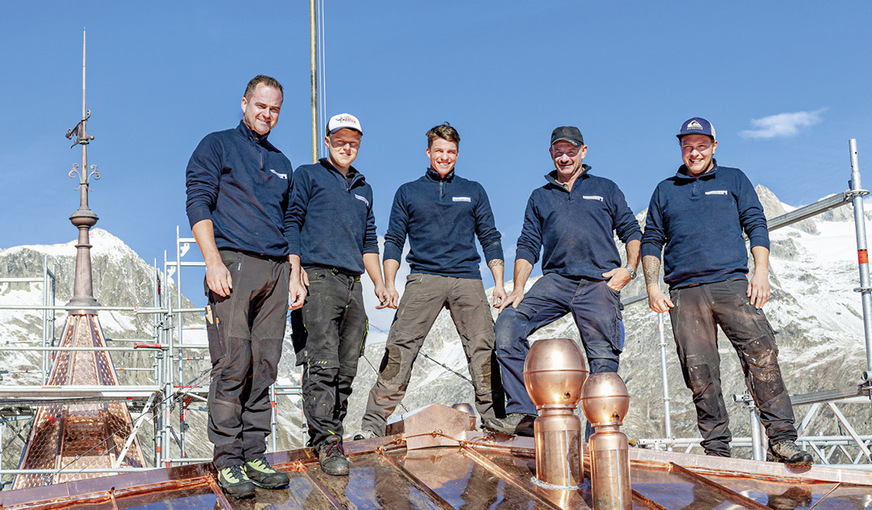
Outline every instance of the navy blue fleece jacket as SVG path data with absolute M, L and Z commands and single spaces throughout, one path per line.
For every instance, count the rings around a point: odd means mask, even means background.
M 713 169 L 697 178 L 688 176 L 683 165 L 675 175 L 659 183 L 651 198 L 641 250 L 642 256 L 651 255 L 659 258 L 664 245 L 663 255 L 665 276 L 663 280 L 673 288 L 703 283 L 712 283 L 746 275 L 748 271 L 748 256 L 743 231 L 749 236 L 751 247 L 758 246 L 769 248 L 768 228 L 762 207 L 751 183 L 741 170 L 728 167 L 718 167 L 716 161 Z
M 230 249 L 274 257 L 282 257 L 288 254 L 288 226 L 290 219 L 289 203 L 293 180 L 291 162 L 263 136 L 258 136 L 241 121 L 237 128 L 211 133 L 202 140 L 190 158 L 186 171 L 187 202 L 186 211 L 191 226 L 202 220 L 212 220 L 216 246 L 220 249 Z
M 590 175 L 588 165 L 584 165 L 583 173 L 576 179 L 570 192 L 556 180 L 556 170 L 545 176 L 547 184 L 533 191 L 528 201 L 522 231 L 517 243 L 516 259 L 524 259 L 534 264 L 538 261 L 541 248 L 543 273 L 556 273 L 565 277 L 604 280 L 601 274 L 620 266 L 621 259 L 614 241 L 614 232 L 623 243 L 641 239 L 641 230 L 621 191 L 612 180 Z
M 295 173 L 295 183 L 291 209 L 290 252 L 300 256 L 303 268 L 317 266 L 337 269 L 347 274 L 359 275 L 364 272 L 363 253 L 378 253 L 378 243 L 372 206 L 373 198 L 372 188 L 366 182 L 363 175 L 351 166 L 346 179 L 327 159 L 323 158 L 318 163 L 298 167 Z
M 394 197 L 388 230 L 385 235 L 384 258 L 400 261 L 406 237 L 409 237 L 410 249 L 407 259 L 412 272 L 464 278 L 480 279 L 479 256 L 474 243 L 476 235 L 482 247 L 486 260 L 503 259 L 501 236 L 497 229 L 486 192 L 479 183 L 459 177 L 452 171 L 444 179 L 430 167 L 425 175 L 400 187 Z

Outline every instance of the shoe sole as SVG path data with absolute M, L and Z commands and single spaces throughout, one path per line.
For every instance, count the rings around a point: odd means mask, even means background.
M 322 466 L 321 468 L 324 473 L 328 475 L 335 476 L 348 476 L 350 471 L 348 468 L 337 470 L 328 470 L 326 469 Z
M 257 482 L 253 480 L 252 481 L 253 484 L 258 487 L 270 490 L 280 489 L 288 487 L 290 481 L 280 484 L 276 484 L 268 485 Z
M 256 493 L 253 491 L 250 493 L 241 493 L 243 494 L 234 493 L 227 489 L 221 486 L 222 491 L 229 497 L 236 499 L 244 499 L 254 497 Z

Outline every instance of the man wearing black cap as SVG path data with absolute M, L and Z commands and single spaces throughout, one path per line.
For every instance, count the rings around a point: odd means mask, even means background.
M 572 314 L 579 331 L 591 373 L 617 372 L 623 344 L 620 291 L 634 276 L 639 261 L 641 230 L 620 189 L 611 180 L 589 174 L 590 167 L 582 162 L 588 150 L 577 127 L 563 126 L 552 131 L 550 151 L 555 170 L 545 176 L 547 184 L 533 191 L 527 205 L 522 231 L 517 243 L 512 292 L 500 306 L 500 315 L 495 325 L 496 350 L 507 400 L 506 406 L 507 418 L 485 420 L 485 427 L 502 433 L 532 435 L 536 409 L 526 391 L 523 380 L 523 366 L 529 347 L 527 336 L 568 313 Z M 539 260 L 541 250 L 543 275 L 525 295 L 524 288 L 535 263 Z M 627 264 L 623 267 L 614 238 L 615 233 L 626 245 Z
M 792 406 L 780 372 L 774 333 L 761 309 L 770 297 L 768 277 L 769 236 L 762 206 L 748 178 L 738 169 L 718 166 L 713 156 L 718 145 L 714 127 L 705 119 L 696 116 L 682 124 L 678 137 L 683 163 L 676 175 L 661 182 L 654 191 L 650 202 L 642 244 L 643 263 L 650 308 L 659 313 L 669 311 L 675 340 L 686 384 L 692 392 L 703 446 L 707 455 L 729 457 L 731 435 L 720 383 L 717 325 L 721 327 L 739 355 L 746 382 L 769 438 L 769 453 L 778 461 L 800 466 L 811 465 L 813 456 L 797 447 Z M 748 280 L 748 257 L 743 232 L 748 235 L 755 267 L 754 275 Z M 659 287 L 660 257 L 663 249 L 664 279 L 671 289 L 668 297 Z
M 302 308 L 292 313 L 297 364 L 304 365 L 302 386 L 304 411 L 307 421 L 310 445 L 317 450 L 322 471 L 331 475 L 348 475 L 349 467 L 342 444 L 343 424 L 359 358 L 362 352 L 368 327 L 364 306 L 360 276 L 365 270 L 373 283 L 382 308 L 391 302 L 385 287 L 379 262 L 379 251 L 372 205 L 373 191 L 360 172 L 353 167 L 361 143 L 362 129 L 359 120 L 351 114 L 338 114 L 329 120 L 324 141 L 330 154 L 317 163 L 298 167 L 295 176 L 290 233 L 291 266 L 295 271 L 302 265 L 308 277 L 308 294 Z

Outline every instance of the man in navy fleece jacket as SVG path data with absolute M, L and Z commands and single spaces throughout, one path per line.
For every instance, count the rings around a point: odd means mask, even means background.
M 322 470 L 329 475 L 349 475 L 349 466 L 342 443 L 343 424 L 359 358 L 362 353 L 368 326 L 362 294 L 361 275 L 366 270 L 373 284 L 382 309 L 390 300 L 383 283 L 374 216 L 372 210 L 373 192 L 363 175 L 351 165 L 357 157 L 363 133 L 359 120 L 350 114 L 338 114 L 329 120 L 324 141 L 330 154 L 317 163 L 298 167 L 295 175 L 290 234 L 291 267 L 296 270 L 302 265 L 308 277 L 308 294 L 302 308 L 291 313 L 298 364 L 304 364 L 302 385 L 304 410 L 308 424 L 309 445 L 316 448 Z
M 208 403 L 208 438 L 214 444 L 213 461 L 218 471 L 218 483 L 229 496 L 236 498 L 251 497 L 255 492 L 254 485 L 274 489 L 286 486 L 290 478 L 271 467 L 264 456 L 266 438 L 270 430 L 270 403 L 268 391 L 276 379 L 285 330 L 289 287 L 292 291 L 293 307 L 301 307 L 306 291 L 299 285 L 289 285 L 289 251 L 290 197 L 293 179 L 291 161 L 268 141 L 268 134 L 277 123 L 283 98 L 281 84 L 270 76 L 258 75 L 248 83 L 242 101 L 243 119 L 236 128 L 212 133 L 204 137 L 190 158 L 186 172 L 187 196 L 186 210 L 193 233 L 206 265 L 205 287 L 209 302 L 206 315 L 209 350 L 212 366 Z M 290 275 L 290 280 L 299 282 L 299 272 Z
M 479 266 L 480 259 L 474 243 L 477 235 L 494 278 L 493 304 L 498 304 L 506 297 L 503 280 L 503 251 L 487 195 L 481 184 L 457 176 L 454 171 L 460 138 L 455 128 L 445 123 L 427 131 L 430 166 L 423 177 L 399 187 L 393 203 L 389 227 L 385 237 L 384 272 L 392 307 L 396 308 L 399 295 L 394 284 L 407 234 L 410 242 L 410 251 L 407 257 L 411 272 L 406 281 L 405 290 L 388 337 L 377 380 L 370 392 L 366 412 L 362 420 L 362 431 L 354 437 L 364 438 L 384 435 L 387 419 L 402 400 L 409 382 L 414 361 L 439 312 L 447 307 L 461 338 L 475 392 L 475 405 L 483 419 L 502 415 L 503 398 L 494 353 L 494 334 L 492 314 L 483 287 Z
M 533 191 L 527 205 L 523 227 L 517 245 L 512 292 L 499 307 L 501 312 L 496 323 L 496 349 L 507 399 L 506 418 L 485 420 L 485 427 L 502 433 L 532 436 L 536 410 L 523 383 L 523 366 L 529 347 L 527 336 L 568 313 L 572 314 L 579 331 L 591 373 L 617 372 L 623 344 L 623 326 L 621 320 L 620 290 L 634 277 L 639 260 L 640 228 L 622 193 L 613 181 L 589 174 L 590 167 L 582 162 L 588 150 L 577 127 L 563 126 L 552 131 L 550 151 L 555 170 L 546 175 L 547 184 Z M 524 288 L 534 265 L 539 259 L 541 249 L 543 275 L 525 295 Z M 623 267 L 614 239 L 615 232 L 626 245 L 627 264 Z
M 767 223 L 759 200 L 749 180 L 739 169 L 718 166 L 713 156 L 718 144 L 713 125 L 705 119 L 696 116 L 682 124 L 678 137 L 684 163 L 675 175 L 659 183 L 651 198 L 642 245 L 643 264 L 650 308 L 659 313 L 669 311 L 675 340 L 686 385 L 692 391 L 703 447 L 707 455 L 730 457 L 728 418 L 721 390 L 716 326 L 721 327 L 739 355 L 746 382 L 769 438 L 769 452 L 777 460 L 794 465 L 811 465 L 812 456 L 797 448 L 792 405 L 780 372 L 774 333 L 762 310 L 770 295 L 768 276 L 769 237 Z M 755 274 L 748 280 L 748 257 L 743 231 L 748 235 L 755 264 Z M 669 297 L 658 287 L 661 249 L 664 257 L 664 280 L 670 287 Z

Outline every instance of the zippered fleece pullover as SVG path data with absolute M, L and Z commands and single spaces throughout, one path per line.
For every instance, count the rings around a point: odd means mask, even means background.
M 298 167 L 295 173 L 295 183 L 291 210 L 290 253 L 300 255 L 302 267 L 318 266 L 338 270 L 347 275 L 361 275 L 364 271 L 362 254 L 367 253 L 379 253 L 375 221 L 372 208 L 373 194 L 371 186 L 365 181 L 364 176 L 353 167 L 349 167 L 347 179 L 325 158 L 321 158 L 318 163 Z
M 258 136 L 241 121 L 237 128 L 215 132 L 204 137 L 190 158 L 186 171 L 186 186 L 187 190 L 186 211 L 191 226 L 204 219 L 212 219 L 216 248 L 234 250 L 272 257 L 283 257 L 288 255 L 289 240 L 287 227 L 290 222 L 290 197 L 293 186 L 293 171 L 290 160 L 268 141 L 266 135 Z
M 583 172 L 574 182 L 571 192 L 558 182 L 556 170 L 546 175 L 547 184 L 533 191 L 528 201 L 522 231 L 517 243 L 516 259 L 524 259 L 535 265 L 542 249 L 542 273 L 554 273 L 567 277 L 603 281 L 602 273 L 621 266 L 621 259 L 614 240 L 614 232 L 623 243 L 641 239 L 641 229 L 618 186 L 611 180 L 589 174 L 590 165 L 583 165 Z
M 750 181 L 740 169 L 720 166 L 714 160 L 714 168 L 697 178 L 689 176 L 683 164 L 675 175 L 659 183 L 651 198 L 641 248 L 642 256 L 651 255 L 659 258 L 663 249 L 665 281 L 672 289 L 697 284 L 720 282 L 748 274 L 748 254 L 742 231 L 748 234 L 751 247 L 762 246 L 769 249 L 768 226 L 759 200 Z
M 460 278 L 481 279 L 479 267 L 480 257 L 474 244 L 476 235 L 482 247 L 486 260 L 503 259 L 500 232 L 496 229 L 493 215 L 486 192 L 479 183 L 456 176 L 453 169 L 444 179 L 430 167 L 425 175 L 416 180 L 403 184 L 396 192 L 392 207 L 388 231 L 385 235 L 384 258 L 400 261 L 407 234 L 409 238 L 410 249 L 407 259 L 412 273 L 421 273 Z

